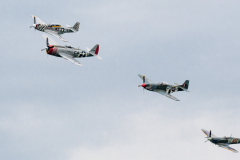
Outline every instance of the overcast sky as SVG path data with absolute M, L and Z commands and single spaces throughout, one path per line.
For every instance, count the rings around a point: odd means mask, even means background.
M 239 70 L 240 50 L 240 1 L 234 0 L 181 0 L 139 0 L 116 1 L 92 0 L 84 1 L 74 0 L 62 1 L 52 0 L 30 1 L 2 0 L 0 6 L 1 29 L 0 44 L 1 49 L 0 68 L 0 150 L 1 160 L 121 160 L 189 160 L 216 159 L 223 160 L 227 159 L 238 160 L 240 155 L 218 147 L 209 142 L 205 143 L 206 137 L 200 129 L 211 130 L 215 136 L 228 136 L 232 135 L 240 138 L 239 115 L 240 74 Z M 41 32 L 29 28 L 33 23 L 32 15 L 38 16 L 44 23 L 56 23 L 73 26 L 76 22 L 80 22 L 79 34 L 66 34 L 62 36 L 70 42 L 65 43 L 49 35 L 60 45 L 68 44 L 83 49 L 87 47 L 91 48 L 96 44 L 100 45 L 99 55 L 104 59 L 102 60 L 93 57 L 78 59 L 83 66 L 77 66 L 64 59 L 50 56 L 40 50 L 47 46 Z M 142 88 L 136 87 L 143 82 L 136 74 L 143 74 L 154 82 L 182 83 L 186 80 L 190 80 L 189 92 L 182 92 L 172 94 L 182 101 L 177 102 L 156 93 L 145 91 L 144 97 Z M 240 151 L 240 145 L 231 145 L 235 149 Z

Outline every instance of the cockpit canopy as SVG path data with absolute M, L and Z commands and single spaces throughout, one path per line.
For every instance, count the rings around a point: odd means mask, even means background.
M 166 82 L 161 82 L 157 84 L 164 85 L 168 85 L 168 83 Z
M 61 25 L 59 24 L 54 24 L 52 23 L 48 26 L 51 27 L 61 27 Z
M 70 45 L 65 45 L 66 48 L 74 48 Z

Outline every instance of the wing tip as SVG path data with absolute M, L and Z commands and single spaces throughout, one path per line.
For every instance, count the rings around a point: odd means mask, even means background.
M 205 130 L 203 129 L 201 129 L 203 133 L 207 136 L 208 136 L 205 132 Z

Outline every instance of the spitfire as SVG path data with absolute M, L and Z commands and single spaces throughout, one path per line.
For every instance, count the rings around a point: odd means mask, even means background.
M 67 42 L 67 40 L 66 40 L 60 36 L 62 35 L 60 34 L 69 33 L 73 33 L 78 32 L 80 23 L 78 22 L 77 21 L 73 27 L 67 26 L 67 28 L 65 28 L 58 24 L 46 24 L 37 17 L 32 15 L 33 20 L 34 18 L 34 24 L 29 28 L 35 28 L 35 29 L 40 31 L 45 32 L 62 40 L 63 41 Z
M 202 129 L 203 133 L 207 136 L 206 139 L 207 137 L 207 141 L 205 141 L 205 142 L 209 141 L 214 144 L 219 146 L 220 147 L 227 149 L 235 153 L 238 153 L 238 151 L 228 146 L 232 144 L 236 144 L 240 143 L 240 139 L 238 138 L 234 138 L 230 136 L 231 137 L 217 137 L 211 133 L 211 129 L 210 132 L 206 130 Z
M 56 44 L 53 40 L 48 38 L 47 36 L 43 35 L 44 38 L 46 38 L 46 43 L 47 47 L 41 50 L 42 51 L 46 50 L 47 54 L 50 55 L 58 57 L 61 57 L 77 65 L 81 66 L 83 65 L 74 58 L 94 57 L 93 56 L 97 58 L 102 59 L 98 54 L 99 50 L 99 45 L 97 44 L 91 49 L 87 48 L 87 51 L 86 51 L 79 49 L 73 47 L 69 45 L 61 46 Z
M 176 86 L 167 84 L 169 83 L 164 82 L 158 83 L 154 83 L 143 75 L 143 76 L 139 74 L 137 75 L 143 80 L 143 84 L 142 85 L 138 85 L 138 87 L 142 87 L 147 90 L 159 93 L 163 95 L 176 101 L 180 101 L 178 99 L 171 95 L 170 94 L 174 92 L 181 91 L 185 91 L 189 92 L 188 90 L 189 84 L 189 80 L 187 80 L 181 85 L 180 85 L 176 83 L 175 82 Z

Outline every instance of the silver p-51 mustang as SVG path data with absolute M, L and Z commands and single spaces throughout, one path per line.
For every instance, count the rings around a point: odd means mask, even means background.
M 70 61 L 75 64 L 78 65 L 82 66 L 83 65 L 74 58 L 94 57 L 93 56 L 98 58 L 101 59 L 103 59 L 98 55 L 99 49 L 99 45 L 97 44 L 91 49 L 87 48 L 87 51 L 86 51 L 79 49 L 73 47 L 69 45 L 61 46 L 56 44 L 53 40 L 48 38 L 47 36 L 43 35 L 44 38 L 46 38 L 46 43 L 47 47 L 41 50 L 42 51 L 46 50 L 47 54 L 50 55 L 58 57 L 61 57 L 65 59 Z
M 176 83 L 175 82 L 176 86 L 167 84 L 169 83 L 164 82 L 158 83 L 154 83 L 143 75 L 143 76 L 139 74 L 137 75 L 143 80 L 143 84 L 142 85 L 138 85 L 138 87 L 142 87 L 147 90 L 156 92 L 161 94 L 176 101 L 180 101 L 178 99 L 171 95 L 170 94 L 177 91 L 185 91 L 189 92 L 188 90 L 189 84 L 189 80 L 187 80 L 181 85 L 180 85 Z
M 65 28 L 58 24 L 46 24 L 37 17 L 32 15 L 32 17 L 34 20 L 34 24 L 31 26 L 29 27 L 32 28 L 32 27 L 35 28 L 37 30 L 44 32 L 45 32 L 62 40 L 66 42 L 67 42 L 63 37 L 62 39 L 61 34 L 68 33 L 73 33 L 78 32 L 80 23 L 78 22 L 77 21 L 73 27 L 67 26 L 67 28 Z
M 207 137 L 206 136 L 207 140 L 206 142 L 209 141 L 214 144 L 219 146 L 220 147 L 224 148 L 231 151 L 235 153 L 238 153 L 238 151 L 228 146 L 231 144 L 236 144 L 240 143 L 240 139 L 239 138 L 235 138 L 230 136 L 231 137 L 216 137 L 215 135 L 211 134 L 211 129 L 210 132 L 206 130 L 202 129 L 203 132 Z

